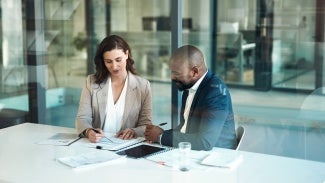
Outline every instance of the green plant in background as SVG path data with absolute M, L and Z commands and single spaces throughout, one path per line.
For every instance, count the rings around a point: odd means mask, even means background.
M 76 49 L 80 51 L 81 50 L 82 50 L 87 47 L 87 37 L 85 33 L 83 32 L 79 32 L 75 38 L 74 36 L 73 43 Z

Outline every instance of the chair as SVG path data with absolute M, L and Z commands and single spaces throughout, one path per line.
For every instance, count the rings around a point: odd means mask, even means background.
M 236 58 L 239 56 L 240 56 L 241 50 L 242 38 L 242 34 L 240 33 L 223 33 L 217 35 L 217 43 L 218 45 L 217 52 L 219 60 L 220 61 L 224 63 L 224 67 L 225 73 L 224 78 L 225 76 L 225 80 L 227 80 L 227 71 L 232 70 L 236 64 L 230 60 Z
M 26 121 L 28 116 L 28 112 L 26 111 L 15 109 L 5 108 L 1 110 L 0 111 L 0 129 L 8 127 L 19 124 L 27 122 Z
M 243 137 L 245 133 L 245 130 L 243 126 L 238 126 L 240 127 L 237 127 L 236 131 L 237 145 L 236 150 L 239 150 L 240 147 L 242 142 Z

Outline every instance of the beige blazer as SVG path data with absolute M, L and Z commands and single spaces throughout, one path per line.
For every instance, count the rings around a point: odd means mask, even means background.
M 128 84 L 126 94 L 124 113 L 122 119 L 122 123 L 121 130 L 128 128 L 130 128 L 134 130 L 138 136 L 144 136 L 145 125 L 152 124 L 152 104 L 151 87 L 149 81 L 145 79 L 128 72 Z M 75 122 L 76 128 L 79 134 L 83 137 L 83 133 L 85 129 L 90 128 L 99 128 L 103 129 L 105 121 L 107 99 L 108 89 L 108 80 L 99 85 L 95 83 L 95 79 L 93 73 L 87 77 L 87 78 L 81 94 L 78 111 Z

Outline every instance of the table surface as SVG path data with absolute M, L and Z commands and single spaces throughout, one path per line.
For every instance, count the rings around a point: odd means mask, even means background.
M 211 167 L 207 169 L 196 169 L 186 172 L 182 172 L 172 168 L 154 163 L 144 159 L 136 159 L 126 158 L 106 164 L 95 167 L 78 170 L 73 169 L 56 161 L 56 158 L 72 155 L 76 155 L 87 152 L 99 151 L 84 144 L 90 143 L 86 139 L 82 139 L 68 146 L 39 145 L 35 143 L 60 132 L 69 133 L 76 133 L 76 129 L 62 127 L 28 123 L 18 125 L 6 128 L 0 130 L 0 182 L 43 182 L 76 182 L 80 183 L 87 182 L 139 182 L 143 183 L 150 182 L 160 183 L 173 182 L 234 182 L 264 183 L 268 182 L 321 183 L 325 183 L 325 163 L 284 157 L 242 151 L 238 151 L 242 156 L 242 160 L 238 166 L 234 169 Z

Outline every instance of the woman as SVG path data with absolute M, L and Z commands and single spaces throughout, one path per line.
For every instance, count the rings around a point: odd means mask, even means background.
M 94 62 L 96 66 L 96 73 L 89 75 L 83 88 L 80 100 L 78 113 L 75 121 L 77 130 L 81 137 L 86 137 L 92 142 L 97 142 L 104 136 L 104 132 L 115 133 L 115 136 L 124 139 L 136 138 L 138 136 L 143 136 L 146 125 L 151 124 L 152 118 L 151 88 L 149 81 L 136 75 L 135 69 L 133 65 L 134 61 L 131 54 L 131 50 L 127 42 L 122 38 L 116 35 L 112 35 L 102 40 L 98 47 L 95 57 Z

